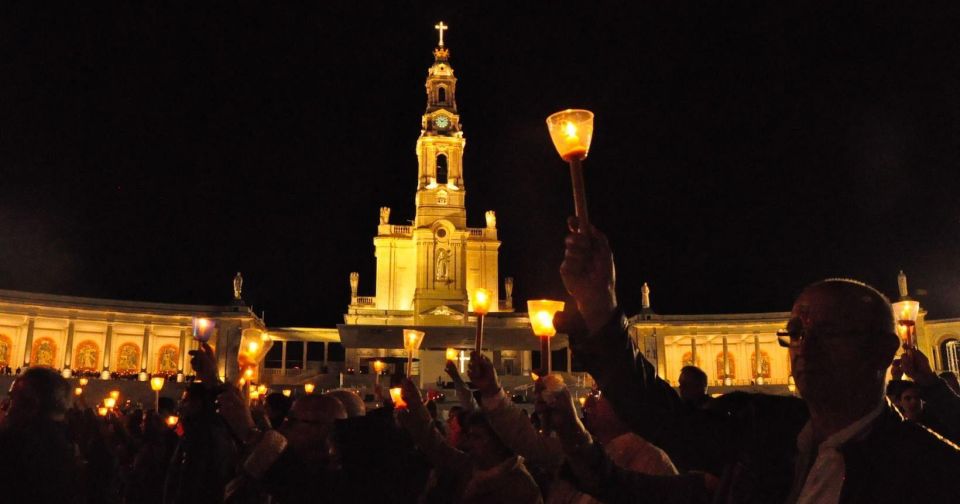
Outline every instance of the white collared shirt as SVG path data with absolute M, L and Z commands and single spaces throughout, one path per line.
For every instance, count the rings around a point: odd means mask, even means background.
M 830 436 L 817 447 L 813 445 L 812 425 L 809 421 L 797 437 L 797 446 L 800 453 L 798 471 L 802 469 L 815 453 L 816 459 L 807 474 L 802 488 L 797 499 L 797 504 L 838 504 L 845 476 L 845 462 L 839 448 L 849 441 L 866 436 L 871 424 L 887 407 L 885 402 L 881 402 L 872 411 L 853 423 Z

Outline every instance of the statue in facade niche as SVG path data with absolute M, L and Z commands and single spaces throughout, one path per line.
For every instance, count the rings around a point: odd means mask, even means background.
M 448 276 L 450 254 L 448 250 L 444 248 L 437 248 L 436 269 L 436 280 L 446 280 Z
M 485 212 L 485 216 L 486 224 L 487 228 L 492 228 L 490 229 L 496 228 L 496 215 L 494 210 L 490 210 Z
M 380 207 L 379 222 L 380 225 L 384 225 L 389 224 L 391 209 L 390 207 Z
M 243 282 L 243 278 L 240 272 L 237 272 L 233 280 L 233 293 L 235 301 L 239 301 L 243 298 L 241 298 Z
M 357 272 L 351 272 L 349 276 L 349 283 L 351 291 L 351 299 L 356 299 L 358 295 L 359 273 Z

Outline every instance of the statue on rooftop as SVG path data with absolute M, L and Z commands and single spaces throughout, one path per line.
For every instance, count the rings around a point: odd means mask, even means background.
M 242 301 L 241 293 L 242 295 L 243 278 L 240 272 L 237 272 L 233 280 L 233 295 L 235 301 Z

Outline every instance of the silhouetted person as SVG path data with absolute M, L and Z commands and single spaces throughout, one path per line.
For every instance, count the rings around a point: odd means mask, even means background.
M 708 379 L 706 373 L 696 366 L 684 366 L 681 370 L 678 380 L 679 384 L 678 390 L 681 399 L 685 405 L 691 408 L 699 408 L 705 404 L 710 398 L 707 394 Z
M 5 502 L 41 503 L 64 503 L 85 502 L 85 497 L 79 479 L 82 475 L 80 462 L 75 455 L 75 445 L 69 441 L 65 417 L 71 395 L 70 385 L 56 372 L 48 368 L 32 367 L 21 374 L 11 386 L 8 408 L 0 424 L 0 494 Z

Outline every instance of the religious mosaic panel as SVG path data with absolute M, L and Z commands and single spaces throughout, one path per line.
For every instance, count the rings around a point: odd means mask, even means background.
M 55 367 L 57 352 L 57 346 L 54 340 L 48 337 L 44 337 L 36 340 L 33 345 L 31 355 L 31 365 L 49 367 Z
M 178 373 L 178 364 L 179 350 L 177 346 L 168 344 L 161 347 L 158 353 L 158 361 L 156 369 L 157 374 L 163 374 L 170 375 Z
M 11 365 L 13 352 L 13 344 L 11 338 L 5 335 L 0 334 L 0 366 L 7 366 Z
M 734 355 L 729 352 L 727 353 L 726 372 L 725 374 L 723 352 L 719 352 L 716 357 L 716 375 L 718 380 L 723 380 L 725 375 L 731 378 L 736 378 L 736 365 Z
M 769 354 L 765 351 L 761 351 L 760 371 L 759 375 L 765 378 L 771 378 L 771 359 Z M 756 352 L 751 353 L 751 369 L 753 378 L 757 378 L 758 374 L 757 371 Z
M 702 369 L 702 360 L 699 354 L 696 357 L 696 362 L 694 362 L 692 352 L 687 352 L 683 354 L 681 361 L 681 368 L 687 366 L 694 366 L 698 368 Z
M 77 371 L 97 371 L 100 358 L 100 349 L 98 344 L 91 340 L 86 340 L 79 343 L 76 348 L 75 355 L 74 369 Z
M 139 346 L 133 343 L 124 343 L 118 348 L 116 363 L 116 372 L 123 374 L 134 373 L 138 373 L 140 369 L 140 350 Z

